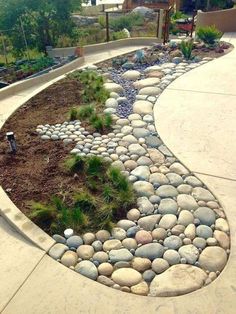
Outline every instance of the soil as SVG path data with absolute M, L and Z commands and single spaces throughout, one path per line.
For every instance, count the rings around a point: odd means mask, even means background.
M 66 79 L 51 86 L 34 97 L 12 115 L 5 124 L 0 133 L 0 166 L 1 164 L 0 183 L 6 192 L 7 191 L 12 201 L 26 214 L 31 210 L 28 202 L 32 200 L 41 202 L 48 201 L 52 195 L 64 190 L 71 191 L 77 189 L 77 182 L 63 170 L 62 165 L 63 160 L 67 157 L 70 150 L 74 147 L 74 143 L 66 146 L 61 142 L 42 141 L 35 131 L 37 125 L 44 124 L 55 124 L 67 120 L 68 112 L 72 105 L 79 106 L 81 102 L 80 92 L 82 87 L 78 82 Z M 9 153 L 9 147 L 4 135 L 9 131 L 13 131 L 15 135 L 17 143 L 17 154 L 13 155 Z

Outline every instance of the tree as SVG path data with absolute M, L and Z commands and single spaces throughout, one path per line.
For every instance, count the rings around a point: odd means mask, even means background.
M 38 1 L 34 0 L 0 0 L 0 29 L 9 29 L 11 30 L 7 33 L 11 40 L 14 48 L 20 54 L 24 49 L 24 42 L 22 34 L 22 25 L 25 32 L 29 47 L 37 48 L 41 51 L 45 51 L 47 46 L 52 46 L 56 43 L 59 36 L 63 35 L 70 36 L 73 31 L 74 24 L 71 18 L 71 14 L 75 8 L 80 8 L 81 0 L 42 0 Z

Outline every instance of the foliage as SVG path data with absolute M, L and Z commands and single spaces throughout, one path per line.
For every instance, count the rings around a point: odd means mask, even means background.
M 180 45 L 180 48 L 183 55 L 186 60 L 191 60 L 192 58 L 193 42 L 193 40 L 189 40 L 187 41 L 183 40 Z
M 104 15 L 100 15 L 98 18 L 98 22 L 101 26 L 103 28 L 107 27 L 106 26 L 106 19 Z
M 204 42 L 205 44 L 210 45 L 214 45 L 217 40 L 221 38 L 222 34 L 214 25 L 212 26 L 201 27 L 197 29 L 197 34 L 198 38 Z
M 45 205 L 40 203 L 32 202 L 31 206 L 32 210 L 29 216 L 34 221 L 39 224 L 44 225 L 50 233 L 61 232 L 68 226 L 74 229 L 76 229 L 78 225 L 85 227 L 88 222 L 88 218 L 85 213 L 82 212 L 79 206 L 77 206 L 76 202 L 70 207 L 60 198 L 56 196 L 53 196 L 50 203 Z
M 72 107 L 69 112 L 69 119 L 70 121 L 74 121 L 78 119 L 78 109 L 76 107 Z
M 180 11 L 178 11 L 174 12 L 171 16 L 171 20 L 175 20 L 173 21 L 180 19 L 184 19 L 188 17 L 187 15 Z
M 71 13 L 75 6 L 80 6 L 80 0 L 42 0 L 38 1 L 32 0 L 0 0 L 0 29 L 8 29 L 12 30 L 7 34 L 12 43 L 15 54 L 21 55 L 25 48 L 25 43 L 22 28 L 23 27 L 29 48 L 33 48 L 37 47 L 39 51 L 46 51 L 46 46 L 55 45 L 59 36 L 64 35 L 71 35 L 74 25 L 74 24 L 71 18 Z
M 85 105 L 83 106 L 82 106 L 78 109 L 77 114 L 77 118 L 81 119 L 82 120 L 86 119 L 91 117 L 91 116 L 94 112 L 94 107 L 91 105 Z
M 105 228 L 109 229 L 113 227 L 115 221 L 123 216 L 133 204 L 135 199 L 135 195 L 132 186 L 118 168 L 112 167 L 102 159 L 96 156 L 90 157 L 85 157 L 73 156 L 65 161 L 66 168 L 70 174 L 75 175 L 83 179 L 84 184 L 83 189 L 75 193 L 72 198 L 60 198 L 57 196 L 53 196 L 49 204 L 33 203 L 31 207 L 32 209 L 30 216 L 34 221 L 40 225 L 44 225 L 50 233 L 57 232 L 61 232 L 66 228 L 70 227 L 77 231 L 83 231 L 89 229 Z
M 112 124 L 112 119 L 111 115 L 107 113 L 104 115 L 101 114 L 99 115 L 95 113 L 91 116 L 90 121 L 91 125 L 93 126 L 96 131 L 101 132 L 105 131 L 106 129 L 110 129 Z
M 110 20 L 110 27 L 116 32 L 123 30 L 125 28 L 131 31 L 131 29 L 136 27 L 137 26 L 142 26 L 144 23 L 144 19 L 142 15 L 135 13 L 129 13 L 131 14 L 122 15 L 118 17 L 111 19 Z
M 28 73 L 26 72 L 36 73 L 53 65 L 53 60 L 52 58 L 43 56 L 43 57 L 38 58 L 32 61 L 21 66 L 21 69 L 22 71 Z
M 95 102 L 100 103 L 104 102 L 108 99 L 109 95 L 109 93 L 105 90 L 104 85 L 104 78 L 96 72 L 95 71 L 87 70 L 83 71 L 77 70 L 67 76 L 70 77 L 68 78 L 77 80 L 81 82 L 83 86 L 82 98 L 84 103 L 88 103 Z
M 127 38 L 127 34 L 122 30 L 122 31 L 113 32 L 111 35 L 111 39 L 114 40 L 118 40 L 122 39 Z

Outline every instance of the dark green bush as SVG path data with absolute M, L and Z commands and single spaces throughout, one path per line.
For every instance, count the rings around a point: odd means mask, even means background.
M 203 27 L 198 28 L 196 33 L 198 38 L 204 42 L 205 44 L 210 45 L 210 46 L 215 44 L 217 40 L 221 38 L 222 34 L 214 25 L 213 26 L 209 26 Z

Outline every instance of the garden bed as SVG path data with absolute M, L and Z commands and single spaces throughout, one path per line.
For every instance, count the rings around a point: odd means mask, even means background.
M 65 230 L 53 235 L 57 243 L 49 251 L 50 256 L 64 265 L 89 278 L 119 290 L 140 295 L 163 296 L 176 296 L 194 291 L 212 282 L 224 268 L 230 251 L 229 227 L 223 209 L 217 200 L 202 182 L 195 177 L 177 160 L 160 139 L 154 124 L 153 107 L 162 91 L 174 80 L 187 72 L 212 60 L 208 57 L 184 60 L 176 46 L 171 45 L 163 48 L 159 45 L 148 49 L 107 61 L 92 67 L 94 77 L 94 71 L 107 78 L 105 86 L 110 93 L 109 97 L 105 102 L 105 107 L 99 106 L 100 111 L 113 116 L 112 131 L 103 134 L 92 132 L 76 118 L 69 123 L 65 122 L 71 104 L 79 106 L 83 102 L 80 85 L 77 80 L 62 81 L 52 86 L 31 100 L 14 114 L 2 128 L 0 140 L 4 140 L 5 132 L 11 130 L 16 133 L 19 150 L 15 156 L 8 155 L 6 142 L 1 144 L 0 161 L 3 165 L 0 181 L 18 207 L 27 215 L 32 216 L 32 210 L 28 201 L 37 201 L 41 203 L 39 210 L 47 211 L 47 222 L 56 215 L 54 223 L 63 223 L 61 230 Z M 74 202 L 69 212 L 79 213 L 78 226 L 60 216 L 68 202 Z M 74 201 L 73 194 L 79 191 L 92 193 L 97 202 L 88 199 L 92 196 Z M 34 213 L 34 220 L 48 232 L 53 233 L 48 224 L 43 224 L 39 212 Z M 81 213 L 94 222 L 83 229 L 80 221 Z M 64 162 L 70 150 L 72 157 L 69 170 L 64 167 Z M 55 195 L 61 199 L 56 205 L 50 202 Z M 101 223 L 108 217 L 110 222 L 101 229 Z M 108 207 L 117 200 L 118 208 Z M 86 79 L 92 74 L 84 71 Z M 114 221 L 118 221 L 117 226 L 113 226 Z M 102 217 L 98 220 L 102 208 Z M 133 203 L 133 196 L 137 197 Z

